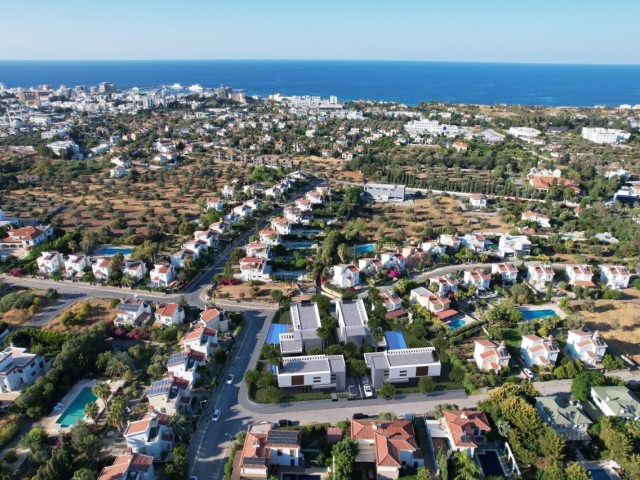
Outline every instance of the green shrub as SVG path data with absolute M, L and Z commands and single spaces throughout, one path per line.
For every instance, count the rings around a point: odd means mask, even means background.
M 13 292 L 6 295 L 0 299 L 0 312 L 6 312 L 13 309 L 26 309 L 30 307 L 33 303 L 35 297 L 33 294 L 24 292 Z
M 1 448 L 8 444 L 19 431 L 20 429 L 19 422 L 9 422 L 3 426 L 0 430 L 0 448 Z
M 15 449 L 8 449 L 3 456 L 3 460 L 8 464 L 12 464 L 16 461 L 18 457 Z

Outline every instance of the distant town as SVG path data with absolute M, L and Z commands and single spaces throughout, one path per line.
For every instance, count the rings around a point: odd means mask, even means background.
M 108 81 L 95 86 L 0 87 L 0 386 L 0 479 L 169 480 L 532 479 L 640 479 L 640 208 L 640 105 L 587 108 L 421 103 L 417 105 L 276 94 L 261 98 L 227 86 L 173 85 L 124 89 Z

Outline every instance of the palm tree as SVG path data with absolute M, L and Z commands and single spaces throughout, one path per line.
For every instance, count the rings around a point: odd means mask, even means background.
M 136 282 L 135 278 L 129 275 L 123 275 L 122 279 L 121 280 L 121 286 L 126 287 L 130 288 L 134 286 Z
M 479 477 L 481 472 L 480 468 L 474 461 L 465 451 L 460 451 L 455 454 L 455 458 L 457 466 L 457 474 L 454 478 L 454 480 L 474 480 Z
M 101 399 L 105 404 L 105 406 L 109 406 L 108 405 L 107 401 L 111 394 L 110 388 L 108 384 L 104 382 L 97 382 L 92 388 L 92 393 L 97 397 Z
M 183 440 L 190 434 L 192 430 L 192 426 L 191 421 L 183 412 L 178 412 L 170 417 L 168 425 L 173 431 L 176 436 L 179 440 Z
M 113 408 L 109 413 L 106 419 L 107 424 L 120 430 L 124 422 L 124 411 L 119 408 Z
M 112 356 L 109 360 L 105 369 L 106 374 L 111 377 L 119 377 L 125 374 L 123 373 L 132 367 L 132 362 L 130 356 L 123 352 L 118 352 Z
M 98 406 L 96 402 L 90 402 L 85 405 L 84 412 L 86 416 L 90 418 L 95 422 L 97 419 L 99 414 L 99 410 Z

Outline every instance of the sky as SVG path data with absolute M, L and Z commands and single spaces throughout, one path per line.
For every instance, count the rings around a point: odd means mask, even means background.
M 0 60 L 268 59 L 393 60 L 543 63 L 640 64 L 640 32 L 636 23 L 640 15 L 640 0 L 508 0 L 225 0 L 111 0 L 107 2 L 80 0 L 2 0 L 0 10 L 3 19 L 0 31 Z

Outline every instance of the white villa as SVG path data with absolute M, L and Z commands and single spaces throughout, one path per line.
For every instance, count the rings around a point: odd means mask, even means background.
M 567 337 L 566 350 L 572 358 L 580 360 L 591 365 L 595 365 L 601 362 L 608 346 L 598 331 L 593 333 L 580 330 L 570 330 Z
M 608 288 L 615 289 L 622 289 L 627 288 L 632 274 L 623 266 L 602 266 L 601 271 L 600 279 Z
M 527 367 L 538 366 L 545 368 L 551 368 L 554 366 L 559 354 L 559 349 L 555 343 L 552 335 L 545 339 L 532 334 L 523 336 L 521 346 L 521 355 Z

